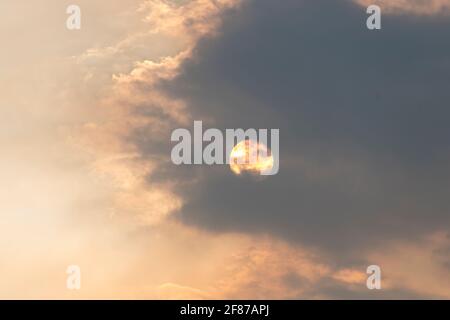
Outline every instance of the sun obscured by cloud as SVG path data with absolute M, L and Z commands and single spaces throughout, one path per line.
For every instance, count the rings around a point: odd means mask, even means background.
M 271 170 L 274 164 L 274 160 L 267 146 L 262 143 L 257 142 L 252 140 L 243 140 L 235 145 L 232 150 L 230 156 L 230 167 L 233 172 L 238 175 L 247 172 L 257 174 L 261 174 L 261 172 L 267 170 Z
M 5 123 L 0 129 L 3 154 L 0 163 L 2 186 L 0 209 L 0 254 L 4 257 L 0 282 L 0 298 L 188 298 L 192 299 L 235 298 L 267 299 L 381 297 L 448 297 L 448 233 L 435 230 L 445 224 L 445 202 L 435 189 L 446 190 L 445 173 L 436 173 L 442 180 L 424 174 L 433 159 L 423 159 L 415 154 L 434 141 L 438 151 L 440 139 L 414 132 L 424 120 L 441 129 L 439 104 L 426 94 L 432 92 L 407 82 L 419 74 L 431 75 L 436 97 L 445 98 L 437 70 L 445 73 L 446 61 L 438 55 L 424 65 L 420 55 L 411 57 L 416 67 L 406 79 L 394 76 L 408 66 L 401 47 L 395 47 L 391 56 L 380 56 L 365 42 L 370 57 L 357 66 L 380 76 L 368 61 L 384 63 L 397 62 L 389 70 L 402 87 L 389 82 L 379 95 L 357 87 L 359 73 L 344 63 L 359 64 L 350 45 L 336 46 L 321 28 L 327 20 L 317 23 L 298 15 L 317 11 L 318 1 L 237 1 L 233 0 L 149 1 L 79 1 L 83 14 L 82 31 L 73 34 L 65 30 L 65 7 L 57 0 L 45 0 L 41 6 L 32 6 L 26 1 L 3 1 L 0 5 L 0 33 L 8 44 L 0 54 L 1 116 Z M 175 128 L 189 126 L 198 115 L 219 126 L 248 124 L 246 114 L 263 126 L 275 122 L 288 128 L 282 156 L 286 170 L 267 184 L 239 180 L 225 168 L 175 168 L 170 162 L 170 132 Z M 427 1 L 376 1 L 390 13 L 425 15 L 446 13 L 449 1 Z M 424 116 L 415 104 L 409 109 L 407 142 L 421 137 L 411 150 L 403 138 L 402 107 L 410 95 L 436 114 L 436 118 Z M 368 292 L 365 286 L 365 267 L 377 263 L 383 268 L 383 293 Z M 350 34 L 353 29 L 359 7 L 321 0 L 321 4 L 333 6 Z M 82 272 L 82 291 L 70 293 L 65 287 L 65 269 L 70 264 L 79 264 Z M 384 108 L 378 113 L 360 101 L 394 101 L 398 108 L 387 123 Z M 437 208 L 424 224 L 418 212 L 426 212 L 431 207 Z M 383 132 L 372 135 L 372 124 L 382 123 Z M 328 98 L 342 107 L 327 110 Z M 235 151 L 242 156 L 249 151 L 245 144 Z M 388 141 L 380 140 L 384 131 L 390 134 Z M 358 43 L 350 35 L 345 44 Z M 375 229 L 377 242 L 367 232 Z M 415 182 L 422 177 L 423 191 Z M 236 172 L 254 168 L 234 167 Z M 293 21 L 307 25 L 292 27 Z M 322 43 L 310 39 L 320 35 Z M 303 123 L 290 125 L 293 118 Z M 336 47 L 341 51 L 328 55 Z

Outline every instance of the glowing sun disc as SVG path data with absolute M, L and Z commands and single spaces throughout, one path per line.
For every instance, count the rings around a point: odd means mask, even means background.
M 263 170 L 270 170 L 273 166 L 273 158 L 267 146 L 262 143 L 259 143 L 252 140 L 243 140 L 234 146 L 230 154 L 230 168 L 234 174 L 239 175 L 245 172 L 256 174 L 260 174 Z

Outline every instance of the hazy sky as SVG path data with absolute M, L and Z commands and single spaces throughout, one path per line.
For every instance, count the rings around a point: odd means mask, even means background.
M 0 298 L 264 298 L 268 299 L 373 298 L 450 298 L 450 134 L 448 102 L 450 98 L 450 0 L 378 0 L 192 0 L 178 1 L 148 0 L 43 0 L 36 4 L 23 0 L 3 0 L 0 4 L 0 117 L 3 121 L 0 130 Z M 263 179 L 234 175 L 227 166 L 176 166 L 170 161 L 171 131 L 179 127 L 192 128 L 194 120 L 202 120 L 207 128 L 280 128 L 280 173 Z M 366 28 L 366 7 L 377 3 L 382 9 L 382 30 L 371 31 Z M 366 267 L 375 264 L 382 268 L 382 290 L 366 289 Z M 82 11 L 81 30 L 66 29 L 66 7 L 76 3 Z M 66 269 L 70 264 L 81 267 L 81 290 L 66 289 Z

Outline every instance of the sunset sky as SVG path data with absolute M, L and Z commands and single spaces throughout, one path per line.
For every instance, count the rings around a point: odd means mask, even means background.
M 450 299 L 450 0 L 39 0 L 1 0 L 0 5 L 0 264 L 0 299 L 17 299 L 412 299 L 425 298 Z M 277 175 L 259 178 L 249 175 L 237 175 L 226 165 L 174 165 L 171 160 L 171 132 L 179 127 L 191 130 L 195 119 L 210 128 L 278 128 L 280 132 L 280 167 Z M 382 30 L 368 30 L 366 8 L 373 3 L 382 7 Z M 66 8 L 73 3 L 81 7 L 81 30 L 66 29 Z M 366 268 L 371 265 L 381 266 L 382 290 L 368 290 Z M 66 288 L 67 266 L 76 265 L 81 269 L 81 290 Z

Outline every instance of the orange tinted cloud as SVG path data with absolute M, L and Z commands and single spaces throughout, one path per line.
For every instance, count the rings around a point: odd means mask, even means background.
M 181 6 L 162 1 L 144 1 L 138 10 L 148 24 L 146 28 L 115 37 L 112 44 L 88 48 L 72 58 L 49 59 L 50 63 L 33 62 L 27 70 L 19 60 L 12 64 L 18 83 L 4 80 L 6 104 L 18 107 L 5 110 L 5 137 L 13 133 L 15 139 L 6 139 L 0 164 L 4 187 L 0 210 L 1 214 L 0 252 L 3 257 L 0 292 L 2 298 L 188 298 L 193 299 L 216 298 L 311 298 L 336 297 L 322 288 L 327 285 L 360 291 L 361 296 L 371 297 L 365 287 L 365 266 L 360 264 L 337 267 L 330 263 L 327 254 L 284 242 L 272 237 L 202 232 L 185 225 L 172 224 L 168 218 L 182 206 L 184 200 L 174 190 L 174 181 L 155 182 L 147 177 L 159 169 L 162 160 L 157 157 L 144 157 L 129 140 L 129 134 L 138 129 L 160 141 L 167 141 L 172 125 L 185 125 L 192 120 L 185 102 L 160 93 L 156 85 L 161 80 L 169 81 L 176 76 L 182 63 L 191 57 L 191 51 L 200 37 L 215 35 L 224 9 L 237 5 L 236 1 L 193 0 Z M 391 243 L 380 249 L 370 251 L 365 260 L 380 264 L 384 276 L 383 288 L 404 290 L 429 296 L 448 297 L 447 289 L 449 281 L 445 257 L 448 240 L 443 234 L 437 234 L 419 243 Z M 379 1 L 393 12 L 436 13 L 445 9 L 444 1 L 431 1 L 426 8 L 417 1 Z M 65 267 L 74 263 L 80 265 L 82 272 L 82 291 L 70 292 L 65 287 Z M 178 43 L 165 47 L 163 56 L 139 50 L 161 42 Z M 141 116 L 142 105 L 151 107 L 154 114 Z M 56 76 L 58 80 L 37 77 L 30 80 L 29 74 Z M 161 41 L 146 42 L 155 35 L 161 36 Z M 315 178 L 324 172 L 319 166 Z M 54 70 L 64 64 L 63 72 Z M 60 21 L 57 12 L 52 20 Z M 35 21 L 28 17 L 23 21 Z
M 401 290 L 415 294 L 420 297 L 450 298 L 450 254 L 450 238 L 447 232 L 435 232 L 421 239 L 414 241 L 395 241 L 386 246 L 375 251 L 368 255 L 368 260 L 380 265 L 383 273 L 383 286 L 392 290 Z

